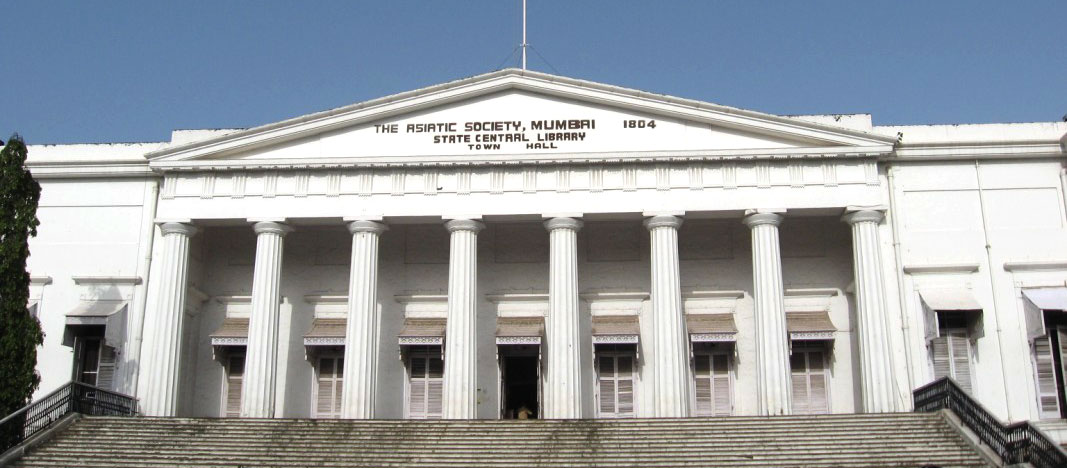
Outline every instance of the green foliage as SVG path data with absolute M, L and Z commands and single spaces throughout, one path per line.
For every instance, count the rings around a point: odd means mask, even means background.
M 36 214 L 40 193 L 40 186 L 25 168 L 27 149 L 20 136 L 14 134 L 0 152 L 0 418 L 26 405 L 41 380 L 35 371 L 36 349 L 44 340 L 38 319 L 31 316 L 27 308 L 29 296 L 29 275 L 26 269 L 26 263 L 29 253 L 28 238 L 35 235 L 39 223 Z

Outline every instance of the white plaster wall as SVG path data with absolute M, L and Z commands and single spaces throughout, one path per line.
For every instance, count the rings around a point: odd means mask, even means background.
M 135 294 L 143 294 L 143 284 L 135 287 L 110 285 L 77 286 L 71 278 L 75 276 L 136 276 L 138 260 L 137 255 L 141 235 L 146 179 L 107 179 L 73 180 L 48 179 L 40 181 L 42 192 L 37 213 L 40 223 L 37 236 L 30 239 L 30 256 L 26 264 L 33 277 L 46 276 L 53 278 L 51 284 L 34 287 L 32 293 L 39 294 L 41 300 L 38 310 L 45 337 L 44 345 L 39 347 L 37 369 L 42 379 L 34 398 L 40 397 L 72 379 L 73 349 L 62 344 L 66 314 L 77 306 L 81 299 L 105 298 L 133 300 Z
M 1019 284 L 1035 284 L 1063 277 L 1066 271 L 1055 269 L 1041 273 L 1008 272 L 1003 265 L 1007 262 L 1037 262 L 1067 259 L 1064 200 L 1059 176 L 1063 162 L 1052 160 L 982 162 L 977 165 L 972 161 L 900 164 L 895 166 L 897 204 L 894 208 L 901 222 L 901 244 L 905 268 L 938 265 L 974 265 L 978 271 L 941 271 L 906 274 L 904 286 L 911 325 L 912 354 L 917 357 L 912 367 L 917 386 L 933 378 L 923 337 L 924 324 L 917 288 L 930 285 L 951 285 L 971 288 L 983 309 L 982 336 L 976 340 L 974 395 L 1001 418 L 1013 420 L 1038 418 L 1032 364 L 1019 297 Z

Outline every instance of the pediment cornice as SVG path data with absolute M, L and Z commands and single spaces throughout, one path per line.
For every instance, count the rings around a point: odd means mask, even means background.
M 530 71 L 508 69 L 286 120 L 183 145 L 158 150 L 147 154 L 151 168 L 158 170 L 173 170 L 216 167 L 295 165 L 334 167 L 341 165 L 415 165 L 492 164 L 502 161 L 525 164 L 547 161 L 572 162 L 638 158 L 627 154 L 481 154 L 473 155 L 360 157 L 358 161 L 343 161 L 344 158 L 317 159 L 313 156 L 299 161 L 268 160 L 244 161 L 228 156 L 288 143 L 342 129 L 467 101 L 507 91 L 518 91 L 554 98 L 704 124 L 754 135 L 805 142 L 802 148 L 788 148 L 795 157 L 826 156 L 853 153 L 881 155 L 891 152 L 896 139 L 891 137 L 697 101 L 650 93 Z M 751 150 L 707 151 L 676 155 L 643 152 L 646 158 L 677 158 L 776 157 L 776 150 L 764 148 Z

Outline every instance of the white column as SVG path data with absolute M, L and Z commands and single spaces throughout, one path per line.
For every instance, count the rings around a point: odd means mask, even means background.
M 682 219 L 674 216 L 655 216 L 643 222 L 649 230 L 651 238 L 651 290 L 653 333 L 654 338 L 650 354 L 654 383 L 655 417 L 685 417 L 689 415 L 689 359 L 686 325 L 681 299 L 678 248 L 678 229 L 682 223 Z
M 147 312 L 152 313 L 150 334 L 142 355 L 149 359 L 150 364 L 142 366 L 141 404 L 143 413 L 148 416 L 176 416 L 177 410 L 182 348 L 183 325 L 187 286 L 190 238 L 198 231 L 193 225 L 178 223 L 165 223 L 160 226 L 162 237 L 162 248 L 152 267 L 160 272 L 155 277 L 153 305 Z
M 789 347 L 784 304 L 784 296 L 778 227 L 783 219 L 782 215 L 771 213 L 755 213 L 744 217 L 744 223 L 751 229 L 752 235 L 754 312 L 756 329 L 756 357 L 758 410 L 760 415 L 785 415 L 791 413 L 791 384 L 789 358 Z
M 352 419 L 369 419 L 374 417 L 375 397 L 377 392 L 376 377 L 378 350 L 379 325 L 377 296 L 378 278 L 378 253 L 379 235 L 388 228 L 383 224 L 371 221 L 355 221 L 347 224 L 352 237 L 352 244 L 343 376 L 342 417 Z
M 842 219 L 851 225 L 853 239 L 854 267 L 857 310 L 857 331 L 859 346 L 863 411 L 873 413 L 898 411 L 892 352 L 889 342 L 889 332 L 886 318 L 888 311 L 880 250 L 879 225 L 884 216 L 882 212 L 871 210 L 863 210 L 846 214 Z
M 576 419 L 582 416 L 581 354 L 580 349 L 577 271 L 577 233 L 583 225 L 580 220 L 558 216 L 543 223 L 550 235 L 549 294 L 550 307 L 546 321 L 546 348 L 547 368 L 544 385 L 544 419 Z
M 476 342 L 477 300 L 477 234 L 485 225 L 477 221 L 466 219 L 449 220 L 444 226 L 450 231 L 450 247 L 447 321 L 445 337 L 444 388 L 444 419 L 473 419 L 477 417 L 477 382 L 476 378 L 477 352 Z
M 278 222 L 258 222 L 253 226 L 257 236 L 257 244 L 252 291 L 251 306 L 244 378 L 242 388 L 241 417 L 274 418 L 276 382 L 279 316 L 280 312 L 280 285 L 283 251 L 283 238 L 292 229 L 286 225 Z

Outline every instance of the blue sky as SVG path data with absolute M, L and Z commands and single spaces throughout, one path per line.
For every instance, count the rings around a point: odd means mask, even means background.
M 0 0 L 0 49 L 0 139 L 17 130 L 30 143 L 164 141 L 175 128 L 249 127 L 519 64 L 517 54 L 506 60 L 521 40 L 521 0 L 416 1 L 294 1 L 72 2 Z M 779 2 L 528 0 L 530 69 L 777 114 L 872 112 L 876 124 L 897 124 L 1059 121 L 1067 112 L 1067 1 L 994 2 L 990 1 L 801 1 Z

